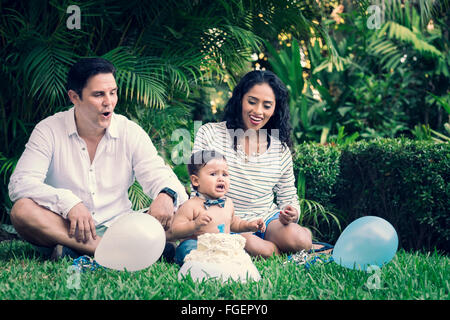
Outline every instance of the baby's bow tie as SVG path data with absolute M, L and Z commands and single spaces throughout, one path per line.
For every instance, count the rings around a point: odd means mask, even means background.
M 223 208 L 225 204 L 225 200 L 224 198 L 220 198 L 218 199 L 213 199 L 215 200 L 209 199 L 205 200 L 204 203 L 205 209 L 208 209 L 210 206 L 217 205 L 221 208 Z

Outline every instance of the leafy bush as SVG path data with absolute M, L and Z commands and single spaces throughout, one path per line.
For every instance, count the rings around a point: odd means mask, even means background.
M 336 186 L 339 173 L 339 163 L 340 153 L 339 149 L 330 145 L 326 146 L 317 144 L 304 143 L 297 146 L 295 150 L 294 163 L 294 173 L 297 178 L 297 187 L 299 192 L 299 196 L 301 203 L 305 198 L 309 201 L 314 201 L 323 206 L 325 212 L 329 212 L 328 216 L 335 217 L 337 213 L 336 219 L 342 220 L 332 201 L 335 194 L 334 187 Z M 314 215 L 314 212 L 310 210 L 309 212 L 301 212 L 299 223 L 317 232 L 315 238 L 320 237 L 320 240 L 328 241 L 338 236 L 341 230 L 341 223 L 328 219 L 326 214 Z M 309 217 L 303 217 L 303 215 L 313 215 L 313 220 Z
M 391 223 L 397 231 L 399 238 L 399 245 L 406 249 L 420 249 L 431 250 L 435 247 L 448 252 L 450 236 L 448 225 L 450 218 L 448 207 L 450 200 L 450 144 L 436 144 L 426 141 L 414 141 L 406 139 L 378 139 L 371 141 L 360 141 L 344 147 L 327 147 L 310 144 L 301 145 L 296 149 L 295 166 L 297 172 L 304 172 L 306 179 L 306 198 L 320 202 L 330 211 L 338 213 L 343 227 L 359 217 L 370 215 L 382 217 Z M 331 242 L 336 241 L 338 235 L 336 230 L 331 230 L 328 235 Z
M 334 192 L 333 188 L 336 184 L 339 173 L 340 153 L 339 149 L 330 145 L 325 146 L 323 145 L 308 143 L 303 143 L 295 148 L 294 165 L 294 171 L 297 177 L 300 175 L 304 175 L 305 179 L 305 198 L 317 201 L 324 206 L 328 208 L 333 206 L 332 201 L 334 197 Z
M 81 57 L 105 57 L 115 65 L 120 101 L 115 111 L 123 114 L 139 123 L 151 137 L 162 156 L 168 160 L 169 139 L 174 128 L 186 128 L 185 119 L 191 115 L 203 117 L 202 107 L 211 107 L 205 88 L 215 88 L 219 85 L 233 86 L 240 74 L 248 71 L 251 54 L 260 50 L 262 39 L 275 39 L 281 30 L 288 30 L 308 37 L 319 28 L 313 21 L 320 19 L 319 4 L 314 1 L 300 2 L 293 6 L 290 0 L 277 0 L 275 5 L 270 1 L 198 1 L 184 0 L 148 1 L 132 0 L 128 1 L 112 0 L 106 1 L 85 1 L 80 4 L 82 29 L 69 29 L 64 22 L 70 17 L 67 11 L 70 1 L 2 1 L 0 7 L 0 31 L 2 42 L 0 49 L 0 77 L 9 86 L 0 86 L 0 186 L 0 223 L 9 219 L 6 213 L 12 205 L 8 195 L 7 184 L 11 173 L 36 123 L 48 116 L 69 107 L 65 86 L 66 76 L 70 66 Z M 131 194 L 139 206 L 147 201 Z M 138 191 L 137 187 L 130 192 Z

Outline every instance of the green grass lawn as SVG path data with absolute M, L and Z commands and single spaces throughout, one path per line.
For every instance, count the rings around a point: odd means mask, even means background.
M 194 282 L 189 278 L 179 281 L 177 277 L 179 266 L 163 262 L 157 262 L 147 269 L 136 272 L 123 272 L 101 269 L 80 273 L 80 288 L 71 288 L 71 280 L 75 275 L 70 268 L 72 260 L 65 258 L 57 262 L 47 261 L 35 253 L 30 245 L 21 241 L 0 241 L 0 300 L 20 299 L 73 299 L 80 300 L 103 299 L 130 300 L 167 299 L 171 300 L 190 299 L 280 300 L 317 299 L 368 299 L 372 300 L 383 299 L 393 300 L 404 299 L 426 299 L 449 300 L 449 257 L 435 252 L 428 254 L 399 251 L 392 261 L 380 269 L 380 289 L 368 289 L 366 284 L 373 274 L 346 269 L 334 263 L 313 265 L 309 270 L 291 263 L 284 265 L 285 256 L 275 257 L 265 260 L 255 260 L 255 264 L 260 272 L 262 279 L 258 282 L 252 282 L 245 284 L 233 282 L 223 283 L 216 280 L 209 280 L 202 283 Z

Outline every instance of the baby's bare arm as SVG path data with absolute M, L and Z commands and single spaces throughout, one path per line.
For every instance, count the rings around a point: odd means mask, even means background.
M 234 214 L 234 208 L 232 205 L 232 216 L 230 228 L 230 231 L 233 232 L 239 233 L 244 232 L 255 232 L 259 230 L 263 232 L 264 232 L 265 228 L 265 225 L 262 219 L 258 219 L 254 221 L 247 221 L 242 219 L 238 217 Z
M 200 209 L 196 207 L 195 202 L 188 200 L 179 208 L 174 217 L 174 220 L 171 227 L 171 233 L 173 237 L 177 239 L 184 238 L 194 235 L 201 227 L 207 225 L 211 221 L 211 217 L 208 215 L 204 209 Z
M 230 230 L 233 232 L 239 233 L 244 232 L 255 232 L 259 230 L 259 231 L 264 232 L 265 230 L 265 225 L 263 219 L 259 219 L 251 221 L 247 221 L 239 218 L 240 217 L 234 216 L 231 225 Z
M 248 231 L 248 222 L 244 220 L 241 219 L 233 214 L 233 215 L 230 227 L 231 232 L 235 232 L 238 233 L 250 231 L 249 229 Z

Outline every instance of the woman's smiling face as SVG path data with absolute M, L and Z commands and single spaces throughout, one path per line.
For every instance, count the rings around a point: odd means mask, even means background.
M 269 84 L 264 83 L 254 85 L 243 97 L 242 102 L 242 118 L 245 130 L 249 129 L 258 130 L 264 127 L 274 113 L 276 100 L 275 95 Z

